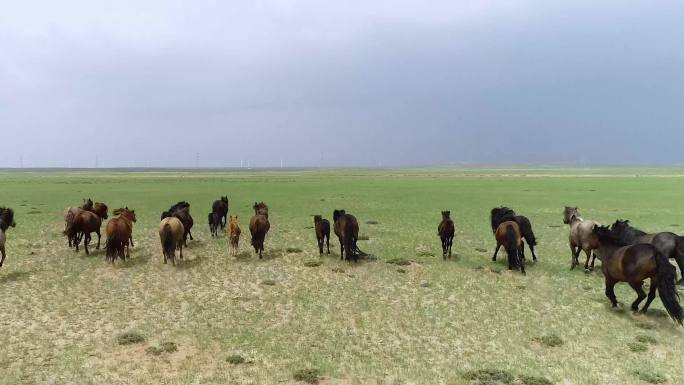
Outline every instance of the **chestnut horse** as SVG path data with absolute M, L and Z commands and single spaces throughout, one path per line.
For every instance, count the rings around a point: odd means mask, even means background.
M 16 227 L 16 223 L 14 219 L 14 211 L 10 208 L 0 207 L 0 266 L 1 268 L 6 257 L 5 242 L 6 244 L 6 233 L 9 227 Z
M 504 246 L 508 256 L 508 269 L 511 270 L 520 268 L 522 274 L 526 275 L 525 268 L 524 245 L 520 231 L 520 227 L 516 221 L 507 221 L 500 224 L 495 233 L 497 244 L 495 252 L 492 261 L 496 261 L 498 252 L 501 246 Z
M 96 249 L 100 250 L 101 240 L 101 235 L 100 230 L 102 221 L 108 218 L 108 209 L 105 203 L 96 202 L 91 211 L 80 210 L 73 219 L 67 233 L 65 233 L 69 239 L 73 241 L 72 245 L 75 246 L 76 252 L 78 252 L 81 239 L 84 239 L 84 245 L 87 256 L 89 252 L 88 246 L 91 240 L 90 234 L 94 232 L 98 237 L 98 241 Z
M 533 261 L 537 260 L 536 254 L 534 249 L 537 244 L 536 238 L 530 221 L 527 217 L 518 215 L 511 209 L 507 207 L 499 207 L 491 210 L 491 227 L 493 232 L 495 233 L 501 223 L 508 221 L 515 221 L 519 226 L 519 230 L 521 235 L 527 243 L 533 256 Z M 524 242 L 523 247 L 524 249 Z
M 106 227 L 107 238 L 106 247 L 107 253 L 106 257 L 114 264 L 117 257 L 123 260 L 130 258 L 130 253 L 129 246 L 134 247 L 132 236 L 133 225 L 136 221 L 135 211 L 127 207 L 114 210 L 113 214 L 119 216 L 110 220 Z
M 593 227 L 600 224 L 594 221 L 581 218 L 577 207 L 568 207 L 566 206 L 564 210 L 564 217 L 563 222 L 570 226 L 569 242 L 572 254 L 571 270 L 580 264 L 579 259 L 580 252 L 584 251 L 586 255 L 586 259 L 584 268 L 587 272 L 594 269 L 594 264 L 597 257 L 595 251 L 598 247 L 598 240 L 593 233 Z M 591 257 L 591 266 L 589 266 L 589 261 Z
M 638 296 L 631 306 L 632 311 L 637 312 L 642 301 L 648 299 L 641 312 L 645 314 L 658 292 L 665 308 L 670 316 L 681 325 L 684 320 L 684 311 L 680 305 L 675 282 L 676 276 L 674 267 L 664 255 L 653 245 L 644 243 L 633 245 L 621 241 L 615 231 L 606 226 L 595 226 L 593 232 L 599 241 L 598 251 L 602 260 L 602 270 L 605 277 L 605 293 L 613 307 L 617 307 L 617 300 L 614 291 L 614 286 L 619 282 L 627 282 L 634 289 Z M 650 278 L 650 288 L 648 296 L 643 292 L 643 281 Z
M 452 254 L 452 246 L 455 233 L 455 225 L 453 221 L 450 217 L 450 211 L 442 211 L 442 220 L 438 227 L 438 235 L 441 239 L 443 252 L 443 259 L 447 260 L 447 256 L 450 258 Z
M 314 223 L 316 236 L 319 250 L 319 254 L 323 255 L 324 245 L 325 243 L 327 246 L 327 254 L 330 254 L 329 242 L 330 234 L 330 223 L 327 219 L 323 219 L 321 215 L 314 215 Z
M 181 201 L 171 207 L 169 210 L 162 213 L 161 218 L 162 219 L 170 217 L 177 217 L 182 223 L 184 227 L 184 242 L 186 247 L 188 244 L 188 236 L 191 240 L 195 240 L 192 236 L 191 230 L 193 226 L 194 222 L 193 218 L 190 214 L 190 203 L 183 201 Z
M 161 220 L 159 227 L 159 233 L 162 247 L 164 264 L 167 264 L 167 259 L 171 259 L 173 266 L 176 266 L 175 257 L 175 251 L 177 247 L 180 251 L 179 259 L 183 259 L 182 251 L 184 240 L 184 234 L 185 234 L 182 222 L 177 217 L 169 217 Z
M 358 261 L 358 252 L 357 243 L 359 231 L 359 227 L 357 219 L 352 214 L 347 214 L 345 210 L 334 210 L 333 214 L 334 226 L 334 231 L 339 240 L 341 249 L 341 259 Z
M 90 198 L 86 199 L 84 197 L 83 202 L 84 202 L 82 206 L 68 208 L 65 212 L 64 216 L 65 222 L 65 229 L 63 233 L 64 235 L 71 233 L 70 228 L 76 216 L 83 211 L 93 211 L 93 202 Z M 75 240 L 71 237 L 68 237 L 68 246 L 72 247 Z M 78 235 L 74 232 L 74 236 Z
M 231 248 L 233 257 L 237 254 L 239 247 L 239 241 L 241 234 L 241 230 L 239 226 L 238 219 L 238 215 L 234 216 L 230 215 L 229 235 Z

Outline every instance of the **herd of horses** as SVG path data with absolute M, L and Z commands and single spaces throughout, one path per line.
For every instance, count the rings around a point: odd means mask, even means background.
M 676 284 L 684 284 L 684 274 L 677 283 L 676 270 L 669 260 L 674 258 L 682 275 L 684 271 L 684 238 L 671 232 L 647 233 L 631 226 L 628 220 L 618 220 L 610 226 L 604 226 L 596 221 L 582 218 L 577 207 L 564 207 L 563 222 L 569 226 L 569 244 L 571 251 L 571 270 L 579 265 L 579 256 L 582 251 L 586 254 L 585 271 L 593 270 L 596 258 L 601 259 L 601 267 L 605 280 L 605 293 L 614 308 L 617 304 L 614 288 L 618 282 L 626 282 L 636 291 L 637 297 L 630 307 L 636 313 L 641 303 L 646 300 L 641 312 L 645 313 L 658 293 L 669 315 L 681 325 L 684 321 L 684 311 L 680 305 Z M 535 249 L 537 242 L 530 220 L 507 207 L 496 207 L 490 211 L 490 222 L 496 245 L 492 260 L 496 261 L 499 250 L 503 247 L 507 255 L 508 268 L 525 274 L 525 243 L 529 247 L 533 260 L 537 260 Z M 357 261 L 363 253 L 358 249 L 359 223 L 357 217 L 337 208 L 333 213 L 333 223 L 319 215 L 314 215 L 314 226 L 319 254 L 330 253 L 331 228 L 339 239 L 341 260 Z M 82 241 L 87 255 L 93 233 L 98 235 L 97 250 L 101 245 L 101 226 L 108 217 L 108 208 L 106 204 L 85 199 L 83 205 L 67 209 L 65 213 L 65 234 L 69 246 L 78 251 Z M 194 223 L 188 202 L 180 201 L 162 213 L 158 231 L 165 265 L 169 259 L 176 266 L 176 249 L 183 260 L 183 249 L 193 237 L 192 230 Z M 113 264 L 116 259 L 130 259 L 130 247 L 133 247 L 133 225 L 136 221 L 135 210 L 125 207 L 115 209 L 105 228 L 107 239 L 105 244 L 106 259 Z M 229 216 L 229 199 L 224 196 L 214 202 L 208 220 L 212 238 L 228 226 L 229 243 L 234 256 L 238 252 L 241 233 L 238 216 Z M 254 213 L 249 222 L 251 245 L 259 258 L 263 258 L 265 240 L 270 228 L 268 205 L 263 202 L 253 204 Z M 442 211 L 442 219 L 438 226 L 444 260 L 451 258 L 456 227 L 449 211 Z M 11 208 L 0 207 L 0 268 L 5 260 L 6 233 L 10 227 L 15 227 L 14 212 Z M 642 287 L 648 278 L 650 282 L 648 295 Z

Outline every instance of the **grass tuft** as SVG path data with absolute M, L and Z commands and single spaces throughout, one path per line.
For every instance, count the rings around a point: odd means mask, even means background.
M 276 281 L 274 280 L 268 279 L 268 280 L 261 281 L 263 285 L 274 286 L 276 285 Z
M 633 352 L 639 353 L 648 351 L 648 347 L 645 344 L 637 342 L 629 342 L 628 345 L 629 349 Z
M 636 322 L 635 325 L 636 327 L 645 330 L 652 330 L 656 328 L 656 326 L 652 323 L 651 322 L 639 321 L 640 322 Z
M 633 372 L 636 377 L 645 382 L 653 384 L 659 384 L 667 382 L 667 378 L 663 375 L 651 369 L 638 369 Z
M 466 372 L 463 377 L 475 384 L 480 385 L 510 385 L 514 383 L 515 377 L 510 372 L 497 369 L 482 369 Z
M 369 236 L 365 235 L 360 235 L 358 238 L 359 241 L 368 241 L 370 239 Z
M 407 266 L 411 265 L 411 261 L 408 260 L 404 258 L 394 258 L 396 259 L 391 259 L 386 261 L 386 263 L 391 264 L 402 266 Z
M 297 381 L 305 382 L 311 384 L 317 384 L 320 379 L 320 371 L 317 369 L 302 369 L 297 371 L 293 374 L 293 378 Z
M 532 376 L 524 375 L 520 375 L 519 380 L 522 384 L 527 385 L 553 385 L 553 382 L 543 377 Z
M 309 260 L 311 261 L 306 261 L 304 264 L 304 266 L 309 267 L 317 267 L 322 265 L 322 262 L 318 260 Z
M 653 337 L 649 335 L 639 335 L 635 337 L 635 341 L 645 344 L 657 345 L 657 340 Z
M 230 355 L 232 356 L 228 356 L 226 359 L 227 362 L 233 365 L 237 365 L 242 364 L 246 362 L 246 359 L 243 357 L 239 355 Z
M 117 336 L 117 341 L 119 345 L 129 345 L 143 343 L 145 340 L 144 336 L 136 332 L 126 332 L 121 334 Z
M 558 347 L 563 345 L 564 341 L 558 336 L 554 334 L 548 334 L 550 335 L 546 335 L 539 337 L 535 338 L 534 340 L 545 346 L 550 347 Z
M 301 253 L 304 251 L 301 248 L 289 247 L 287 249 L 286 247 L 286 252 L 289 253 Z
M 369 220 L 371 221 L 367 221 L 366 224 L 371 225 L 378 225 L 379 223 L 380 222 L 373 220 Z
M 403 274 L 407 273 L 407 270 L 402 268 L 399 268 L 398 270 L 397 268 L 397 272 L 401 273 L 405 273 Z

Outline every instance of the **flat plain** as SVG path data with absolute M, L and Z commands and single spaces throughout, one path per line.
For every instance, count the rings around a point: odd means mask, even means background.
M 0 274 L 0 384 L 297 384 L 295 373 L 311 368 L 321 384 L 612 384 L 679 383 L 684 374 L 684 331 L 667 317 L 658 298 L 648 315 L 633 315 L 627 308 L 636 295 L 625 283 L 617 286 L 620 308 L 612 310 L 605 296 L 600 268 L 591 273 L 570 269 L 570 252 L 561 213 L 565 205 L 579 206 L 583 216 L 606 224 L 624 218 L 643 230 L 684 232 L 684 169 L 462 169 L 438 168 L 400 170 L 163 171 L 0 172 L 0 205 L 15 208 L 17 227 L 8 231 L 7 258 Z M 137 212 L 131 261 L 106 264 L 103 249 L 88 255 L 67 249 L 62 212 L 89 197 L 113 208 L 128 206 Z M 488 210 L 503 204 L 530 218 L 539 242 L 537 264 L 528 263 L 528 276 L 506 270 L 505 256 L 491 263 L 494 242 L 489 225 Z M 322 214 L 329 219 L 336 208 L 343 208 L 359 217 L 363 239 L 358 246 L 372 257 L 355 264 L 339 260 L 339 244 L 333 235 L 330 255 L 318 256 L 311 215 Z M 179 200 L 189 200 L 196 225 L 184 260 L 177 268 L 163 264 L 157 229 L 161 212 Z M 206 224 L 212 201 L 228 194 L 231 214 L 239 216 L 243 232 L 240 255 L 231 257 L 225 233 L 213 240 Z M 249 248 L 248 223 L 254 201 L 268 202 L 272 227 L 267 239 L 265 259 L 259 260 Z M 436 230 L 443 209 L 451 209 L 457 228 L 453 259 L 443 262 Z M 387 263 L 395 258 L 409 261 L 405 266 Z

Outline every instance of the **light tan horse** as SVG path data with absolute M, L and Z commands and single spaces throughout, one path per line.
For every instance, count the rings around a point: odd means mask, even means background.
M 595 252 L 599 247 L 599 241 L 593 231 L 595 226 L 601 226 L 598 222 L 583 219 L 579 215 L 578 207 L 568 207 L 566 206 L 564 210 L 564 223 L 569 225 L 570 229 L 569 240 L 572 255 L 571 270 L 580 264 L 579 259 L 580 252 L 584 251 L 587 257 L 585 264 L 585 271 L 589 271 L 594 269 L 594 265 L 597 255 Z M 592 260 L 590 268 L 589 264 L 590 257 Z
M 159 227 L 159 233 L 163 252 L 164 264 L 167 264 L 167 259 L 171 259 L 173 265 L 176 266 L 175 257 L 175 251 L 177 247 L 180 251 L 180 259 L 183 259 L 182 251 L 184 244 L 184 237 L 185 231 L 182 223 L 177 217 L 169 217 L 161 220 Z
M 241 234 L 241 230 L 239 226 L 238 220 L 238 216 L 232 216 L 231 214 L 230 218 L 229 231 L 229 235 L 232 254 L 233 256 L 237 255 L 239 248 L 239 241 Z

